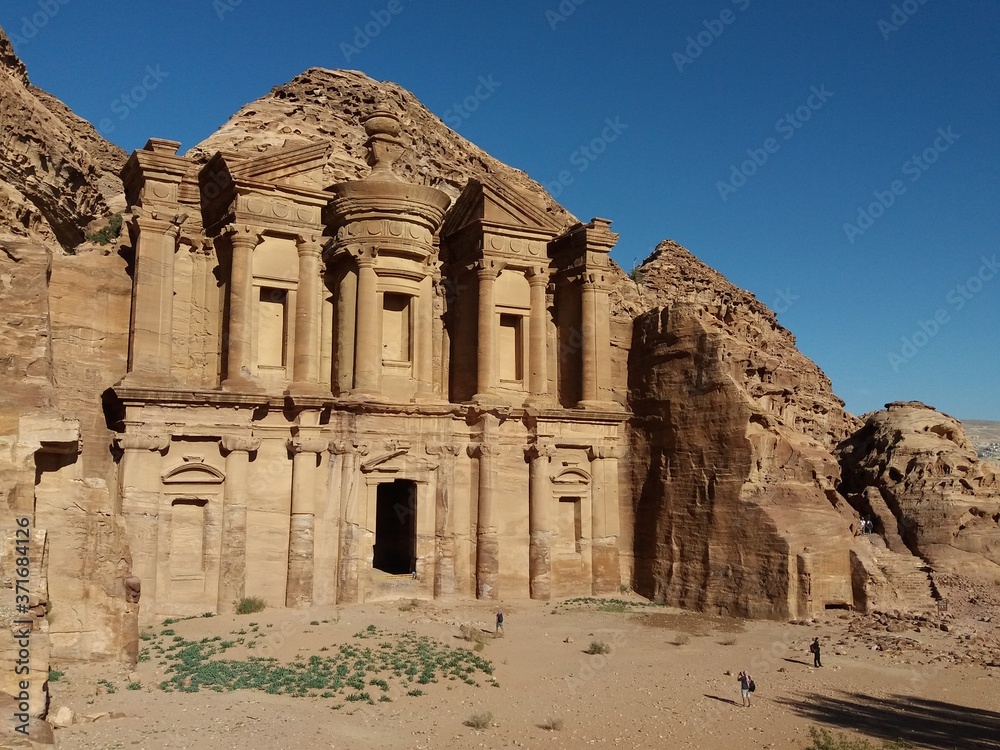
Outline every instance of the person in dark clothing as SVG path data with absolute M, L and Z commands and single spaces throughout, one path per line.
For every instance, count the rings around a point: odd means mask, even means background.
M 817 636 L 814 640 L 808 649 L 814 654 L 814 667 L 821 667 L 820 646 L 819 640 Z
M 742 706 L 747 707 L 751 706 L 750 694 L 754 689 L 752 677 L 745 671 L 741 671 L 738 676 L 741 690 Z
M 496 617 L 496 636 L 503 632 L 504 624 L 504 617 L 502 611 L 498 611 Z

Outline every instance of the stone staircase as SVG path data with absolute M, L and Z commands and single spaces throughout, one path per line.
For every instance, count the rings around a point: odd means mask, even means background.
M 391 574 L 376 569 L 372 570 L 372 590 L 369 600 L 407 598 L 418 598 L 421 592 L 421 582 L 410 574 Z
M 930 567 L 918 556 L 897 553 L 889 550 L 882 545 L 872 543 L 872 549 L 874 558 L 879 570 L 885 578 L 887 584 L 895 593 L 900 609 L 904 608 L 912 612 L 925 611 L 936 611 L 938 595 L 930 575 Z

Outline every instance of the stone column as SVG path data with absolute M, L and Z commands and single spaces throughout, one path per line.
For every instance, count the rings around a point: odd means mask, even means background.
M 455 595 L 457 588 L 456 575 L 454 515 L 452 505 L 455 498 L 454 477 L 455 471 L 454 462 L 461 449 L 461 445 L 449 443 L 431 443 L 426 446 L 427 453 L 440 459 L 435 507 L 435 531 L 436 547 L 434 577 L 434 598 L 449 598 Z
M 171 378 L 173 323 L 174 267 L 179 228 L 168 221 L 141 216 L 135 219 L 134 227 L 137 231 L 136 241 L 129 356 L 129 371 L 131 381 L 169 384 Z
M 230 233 L 232 252 L 229 285 L 229 322 L 227 334 L 228 343 L 226 349 L 227 375 L 222 387 L 234 390 L 261 390 L 253 380 L 250 373 L 253 293 L 252 254 L 259 241 L 259 234 L 248 228 L 238 229 L 234 228 Z
M 529 353 L 529 403 L 549 401 L 548 382 L 548 356 L 547 345 L 548 329 L 547 322 L 546 289 L 548 282 L 548 270 L 542 266 L 533 269 L 528 278 L 530 289 Z
M 311 606 L 313 593 L 315 514 L 315 490 L 317 467 L 317 456 L 327 450 L 328 441 L 320 438 L 296 437 L 288 441 L 288 446 L 293 455 L 291 505 L 285 606 L 291 608 L 305 608 Z
M 581 340 L 582 388 L 580 406 L 584 406 L 596 404 L 598 400 L 598 358 L 601 353 L 597 346 L 597 319 L 596 286 L 592 276 L 588 275 L 583 279 L 581 294 Z
M 592 590 L 595 595 L 615 593 L 619 590 L 621 579 L 617 542 L 620 534 L 618 483 L 618 460 L 621 454 L 617 446 L 600 445 L 592 448 L 590 454 L 592 465 L 592 529 L 591 533 L 592 573 Z
M 529 576 L 530 598 L 534 599 L 549 600 L 551 596 L 551 506 L 553 501 L 550 487 L 549 462 L 555 451 L 554 446 L 541 443 L 532 443 L 526 450 L 526 455 L 529 461 Z
M 357 256 L 358 268 L 354 386 L 351 395 L 364 396 L 378 395 L 380 389 L 379 385 L 381 369 L 381 332 L 378 328 L 379 316 L 377 282 L 377 274 L 375 268 L 376 251 L 366 248 Z
M 359 601 L 359 575 L 362 564 L 360 557 L 364 532 L 360 525 L 357 498 L 361 482 L 360 471 L 361 457 L 368 454 L 370 446 L 367 442 L 338 440 L 330 443 L 329 451 L 342 456 L 342 468 L 340 506 L 340 533 L 337 590 L 337 603 L 355 603 Z
M 489 400 L 493 395 L 495 362 L 496 356 L 495 283 L 499 270 L 490 261 L 484 261 L 482 266 L 477 270 L 478 288 L 478 325 L 477 348 L 477 392 L 474 397 L 475 400 Z
M 494 479 L 494 459 L 498 451 L 494 444 L 487 442 L 471 444 L 468 449 L 470 456 L 478 458 L 479 466 L 477 534 L 476 555 L 476 594 L 478 599 L 498 599 L 499 545 L 495 517 Z
M 150 456 L 151 453 L 162 453 L 168 449 L 170 441 L 169 435 L 123 433 L 115 435 L 115 443 L 123 452 L 119 469 L 120 483 L 116 510 L 123 515 L 132 557 L 132 574 L 141 578 L 144 605 L 144 612 L 155 612 L 157 562 L 160 558 L 159 542 L 160 488 L 160 456 Z
M 413 298 L 416 305 L 414 365 L 417 382 L 416 398 L 423 400 L 433 399 L 435 395 L 434 382 L 434 328 L 433 324 L 434 308 L 433 278 L 427 275 L 421 282 L 420 293 L 418 297 Z
M 347 269 L 337 283 L 336 314 L 336 380 L 335 389 L 338 396 L 348 395 L 354 387 L 354 376 L 357 300 L 357 274 Z
M 299 236 L 297 245 L 299 262 L 296 301 L 295 336 L 293 364 L 293 381 L 292 388 L 297 391 L 320 392 L 319 373 L 318 331 L 320 324 L 321 247 L 316 236 Z
M 235 604 L 245 595 L 246 563 L 246 534 L 247 516 L 250 494 L 249 471 L 249 454 L 259 448 L 261 439 L 248 436 L 224 435 L 221 442 L 223 450 L 227 452 L 221 547 L 221 559 L 217 606 L 219 613 L 231 613 Z

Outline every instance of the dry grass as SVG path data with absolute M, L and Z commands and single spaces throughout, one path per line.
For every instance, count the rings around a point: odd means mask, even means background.
M 675 637 L 670 643 L 675 646 L 679 646 L 686 645 L 690 640 L 690 636 L 686 633 L 678 633 Z
M 611 649 L 610 645 L 603 641 L 592 641 L 585 651 L 585 653 L 593 655 L 601 655 L 610 653 Z
M 564 722 L 563 718 L 551 717 L 550 718 L 538 725 L 541 728 L 548 731 L 561 731 L 564 726 Z
M 474 714 L 467 719 L 464 723 L 465 725 L 478 730 L 488 729 L 494 725 L 494 718 L 492 712 L 487 711 Z

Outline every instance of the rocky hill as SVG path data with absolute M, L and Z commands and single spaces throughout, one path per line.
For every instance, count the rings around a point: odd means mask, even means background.
M 882 534 L 890 545 L 908 549 L 931 563 L 935 569 L 995 579 L 1000 578 L 1000 477 L 994 464 L 979 459 L 960 422 L 919 402 L 893 402 L 884 410 L 868 415 L 863 428 L 842 443 L 837 450 L 843 469 L 843 491 L 856 507 L 876 518 L 876 531 Z
M 61 102 L 30 84 L 24 65 L 16 56 L 6 36 L 0 31 L 0 198 L 0 233 L 55 244 L 69 250 L 81 244 L 88 226 L 103 223 L 115 211 L 125 207 L 118 173 L 127 156 L 122 150 L 104 140 L 90 124 L 75 115 Z

